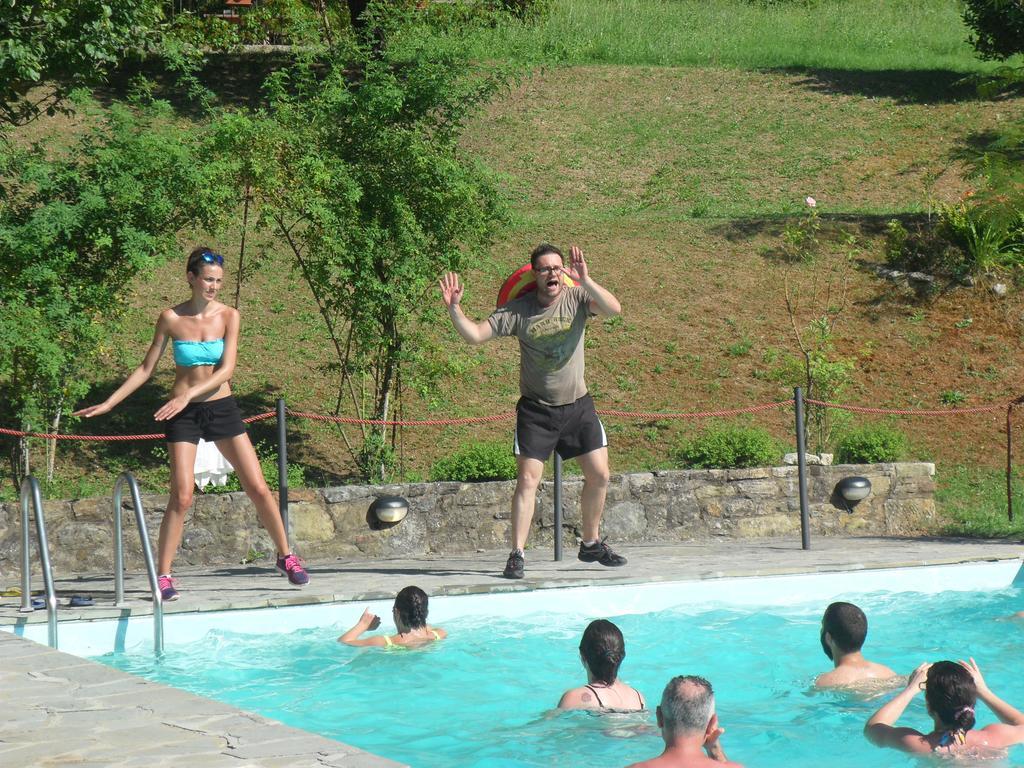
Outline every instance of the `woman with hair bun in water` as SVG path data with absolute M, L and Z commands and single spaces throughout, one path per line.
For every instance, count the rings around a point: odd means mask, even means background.
M 975 661 L 972 657 L 968 662 L 942 661 L 922 664 L 911 674 L 906 688 L 876 712 L 868 721 L 864 730 L 866 737 L 875 745 L 918 754 L 975 753 L 1002 749 L 1024 742 L 1024 714 L 999 698 L 989 689 Z M 896 727 L 895 723 L 911 701 L 923 689 L 927 710 L 933 721 L 933 730 L 927 734 L 911 728 Z M 980 698 L 1001 721 L 976 730 L 976 702 Z
M 428 595 L 417 586 L 408 586 L 401 590 L 396 597 L 393 607 L 392 616 L 398 633 L 392 636 L 382 635 L 360 638 L 363 633 L 377 629 L 381 622 L 380 618 L 366 609 L 357 623 L 340 637 L 337 642 L 359 647 L 371 646 L 389 648 L 413 648 L 429 644 L 448 636 L 444 629 L 427 625 L 428 603 Z
M 558 704 L 558 709 L 577 709 L 601 711 L 637 711 L 646 709 L 645 701 L 640 692 L 618 679 L 618 670 L 625 656 L 624 638 L 618 627 L 608 620 L 599 619 L 594 621 L 586 628 L 579 646 L 580 658 L 589 680 L 586 685 L 564 692 Z

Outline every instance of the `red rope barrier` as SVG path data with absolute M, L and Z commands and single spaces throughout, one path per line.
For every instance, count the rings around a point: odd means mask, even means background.
M 163 439 L 166 433 L 158 433 L 131 435 L 79 435 L 29 432 L 0 428 L 0 434 L 18 437 L 27 437 L 56 440 L 68 440 L 110 442 L 121 442 L 125 441 Z M 275 417 L 276 413 L 271 411 L 242 419 L 244 423 L 251 423 Z
M 792 398 L 786 400 L 742 408 L 713 411 L 682 413 L 633 412 L 605 409 L 598 409 L 597 414 L 646 420 L 677 419 L 691 419 L 717 417 L 724 417 L 761 412 L 793 404 Z
M 312 420 L 354 425 L 401 426 L 445 426 L 495 422 L 514 419 L 515 413 L 507 413 L 481 417 L 470 417 L 451 419 L 421 420 L 379 420 L 348 417 L 331 416 L 306 412 L 294 411 L 287 409 L 288 415 Z
M 352 425 L 417 427 L 426 426 L 451 426 L 490 423 L 512 420 L 515 416 L 514 412 L 478 417 L 418 420 L 380 420 L 326 415 L 288 409 L 288 415 L 318 421 Z M 794 401 L 790 399 L 740 408 L 693 412 L 637 412 L 612 409 L 597 409 L 599 415 L 647 421 L 660 420 L 714 418 L 757 413 L 788 406 Z M 807 404 L 865 414 L 916 416 L 954 416 L 996 412 L 1007 409 L 1011 404 L 1006 403 L 966 408 L 942 409 L 890 409 L 838 404 L 812 399 L 804 399 Z M 0 435 L 46 439 L 109 442 L 163 439 L 164 433 L 128 435 L 82 435 L 29 432 L 0 428 Z M 269 411 L 242 419 L 246 423 L 252 423 L 276 417 L 276 412 Z
M 832 403 L 806 398 L 804 402 L 810 404 L 857 413 L 881 415 L 941 416 L 962 415 L 981 413 L 988 413 L 1005 410 L 1010 404 L 1006 403 L 968 408 L 944 409 L 886 409 L 847 405 Z

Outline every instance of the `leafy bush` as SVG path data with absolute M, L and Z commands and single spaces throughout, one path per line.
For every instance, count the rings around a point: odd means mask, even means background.
M 506 442 L 490 442 L 488 443 L 472 443 L 435 463 L 431 470 L 432 480 L 441 481 L 477 482 L 483 481 L 514 479 L 517 475 L 517 466 L 515 458 Z
M 1024 265 L 1024 198 L 1002 185 L 998 191 L 987 189 L 976 196 L 971 195 L 955 203 L 939 205 L 936 225 L 920 223 L 907 228 L 897 220 L 890 221 L 887 228 L 887 259 L 893 266 L 910 271 L 919 271 L 958 278 L 970 275 L 1003 274 L 1020 270 Z
M 680 445 L 673 454 L 674 461 L 683 468 L 743 468 L 776 465 L 781 458 L 783 451 L 781 445 L 763 428 L 740 425 L 725 425 L 707 429 L 701 435 Z
M 1024 5 L 1006 0 L 963 0 L 963 17 L 965 24 L 972 30 L 973 35 L 970 41 L 982 59 L 1005 59 L 1017 53 L 1024 52 Z
M 549 12 L 552 0 L 490 0 L 490 4 L 503 11 L 523 20 L 534 21 L 540 19 Z
M 898 219 L 888 221 L 886 233 L 886 255 L 888 263 L 894 268 L 910 272 L 914 271 L 957 278 L 964 277 L 970 272 L 969 265 L 963 251 L 951 242 L 936 223 L 927 221 L 918 221 L 910 222 L 905 225 Z
M 510 17 L 528 23 L 538 22 L 550 12 L 551 0 L 471 0 L 467 2 L 436 2 L 426 3 L 423 9 L 431 23 L 442 29 L 457 31 L 472 23 L 493 28 Z
M 953 204 L 940 206 L 940 230 L 948 240 L 961 248 L 965 255 L 965 271 L 972 273 L 991 273 L 1005 271 L 1020 267 L 1024 256 L 1024 202 L 1004 195 L 972 204 L 966 199 Z
M 884 424 L 868 424 L 863 426 L 854 428 L 847 432 L 840 438 L 836 451 L 836 462 L 843 464 L 867 464 L 898 461 L 904 457 L 908 450 L 908 442 L 905 434 L 897 428 Z

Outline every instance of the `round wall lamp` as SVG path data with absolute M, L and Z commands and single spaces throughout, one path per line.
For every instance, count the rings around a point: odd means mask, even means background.
M 381 523 L 392 525 L 402 521 L 406 516 L 408 512 L 408 502 L 405 498 L 398 496 L 381 496 L 376 499 L 371 506 L 370 510 L 372 515 Z
M 847 511 L 852 512 L 852 507 L 865 498 L 870 495 L 872 487 L 869 479 L 861 476 L 852 476 L 844 478 L 836 485 L 834 493 L 843 500 L 847 508 Z

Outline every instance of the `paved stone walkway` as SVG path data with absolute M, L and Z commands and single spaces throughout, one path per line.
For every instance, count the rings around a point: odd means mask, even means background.
M 0 703 L 4 716 L 0 729 L 0 766 L 70 765 L 83 766 L 166 766 L 187 764 L 189 768 L 345 766 L 383 768 L 397 764 L 276 722 L 83 660 L 0 631 Z M 561 562 L 553 562 L 550 551 L 528 550 L 526 579 L 514 583 L 499 577 L 507 552 L 484 552 L 454 557 L 375 561 L 336 560 L 307 563 L 312 582 L 300 590 L 275 575 L 270 564 L 181 570 L 182 600 L 165 605 L 165 613 L 201 611 L 390 598 L 402 587 L 415 582 L 433 596 L 604 584 L 623 584 L 814 572 L 831 572 L 1017 558 L 1024 552 L 1023 544 L 970 540 L 835 537 L 814 539 L 810 551 L 801 551 L 799 540 L 716 540 L 683 544 L 622 547 L 631 563 L 617 570 L 578 562 L 569 550 Z M 58 576 L 55 583 L 60 599 L 59 621 L 150 614 L 152 610 L 145 574 L 133 573 L 126 576 L 127 609 L 113 609 L 113 575 Z M 19 613 L 20 597 L 0 599 L 0 630 L 27 622 L 46 622 L 46 612 Z M 83 608 L 66 608 L 70 595 L 89 595 L 95 605 Z M 7 576 L 2 588 L 18 587 L 18 579 Z

